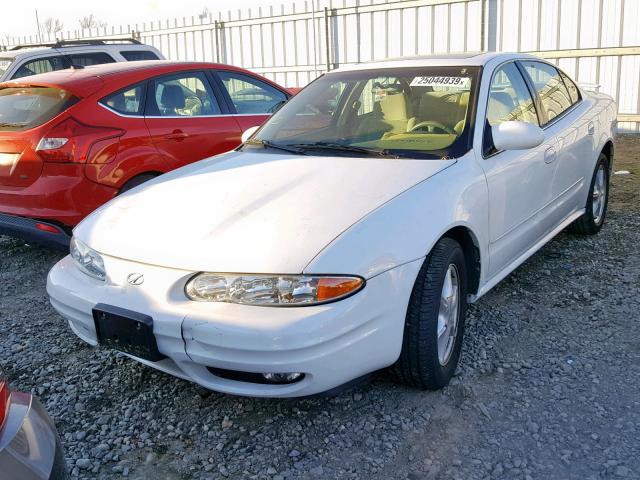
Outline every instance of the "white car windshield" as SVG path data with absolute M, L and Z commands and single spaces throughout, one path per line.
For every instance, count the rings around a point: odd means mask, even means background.
M 378 70 L 367 70 L 333 73 L 319 78 L 294 97 L 267 122 L 247 144 L 249 148 L 262 146 L 289 150 L 312 155 L 333 155 L 339 152 L 349 156 L 373 155 L 390 157 L 437 158 L 462 155 L 470 148 L 471 114 L 479 71 L 478 67 L 413 67 Z

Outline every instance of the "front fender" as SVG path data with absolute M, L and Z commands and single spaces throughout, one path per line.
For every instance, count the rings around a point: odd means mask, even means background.
M 483 173 L 470 152 L 453 165 L 415 186 L 368 214 L 325 247 L 304 269 L 304 273 L 333 273 L 356 274 L 368 279 L 400 265 L 419 259 L 428 254 L 438 240 L 449 230 L 457 226 L 464 226 L 473 232 L 480 251 L 481 261 L 488 258 L 488 195 L 486 182 Z

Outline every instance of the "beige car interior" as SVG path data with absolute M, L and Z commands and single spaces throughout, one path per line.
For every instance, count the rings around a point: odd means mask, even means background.
M 384 129 L 388 133 L 405 133 L 413 131 L 417 133 L 427 133 L 426 130 L 414 130 L 421 122 L 431 122 L 435 124 L 441 124 L 449 130 L 459 135 L 464 128 L 469 99 L 469 92 L 433 91 L 428 91 L 413 100 L 405 93 L 399 93 L 383 96 L 374 106 L 374 110 L 377 114 L 372 119 L 362 122 L 358 129 L 359 133 L 370 132 Z
M 442 91 L 435 91 L 429 87 L 413 87 L 410 94 L 401 91 L 383 95 L 373 105 L 373 115 L 363 118 L 356 130 L 357 135 L 370 136 L 380 133 L 382 137 L 374 141 L 361 142 L 360 145 L 375 146 L 384 148 L 405 147 L 410 143 L 412 148 L 426 150 L 444 148 L 452 144 L 464 129 L 469 100 L 469 92 L 449 89 Z

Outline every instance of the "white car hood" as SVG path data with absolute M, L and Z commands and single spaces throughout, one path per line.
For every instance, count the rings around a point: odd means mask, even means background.
M 149 264 L 194 271 L 250 273 L 301 273 L 309 262 L 336 237 L 373 210 L 407 189 L 453 164 L 456 160 L 418 160 L 285 155 L 257 152 L 233 152 L 196 163 L 162 176 L 109 202 L 84 220 L 73 232 L 77 237 L 102 254 Z

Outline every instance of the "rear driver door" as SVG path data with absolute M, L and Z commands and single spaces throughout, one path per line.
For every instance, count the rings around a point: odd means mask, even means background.
M 555 141 L 544 141 L 540 146 L 526 150 L 497 151 L 493 145 L 490 128 L 506 121 L 522 121 L 539 126 L 540 122 L 532 94 L 516 64 L 511 62 L 498 67 L 492 76 L 484 124 L 483 157 L 481 164 L 485 172 L 489 195 L 489 210 L 490 256 L 489 277 L 495 276 L 517 259 L 540 239 L 542 230 L 539 220 L 541 213 L 549 203 L 551 196 L 551 180 L 554 168 L 549 163 L 550 156 L 555 155 Z
M 231 150 L 239 144 L 240 128 L 232 116 L 224 115 L 220 99 L 203 71 L 187 71 L 151 79 L 149 83 L 146 106 L 145 120 L 153 143 L 158 151 L 171 163 L 167 168 L 172 169 L 215 155 Z

